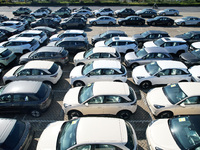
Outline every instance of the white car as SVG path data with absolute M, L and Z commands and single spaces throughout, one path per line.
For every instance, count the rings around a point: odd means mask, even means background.
M 178 19 L 175 20 L 175 24 L 179 26 L 191 25 L 200 26 L 200 18 L 191 16 L 186 16 L 188 17 L 185 17 Z
M 109 39 L 104 41 L 100 41 L 96 43 L 95 42 L 95 47 L 112 47 L 116 48 L 116 49 L 119 53 L 123 53 L 124 54 L 130 52 L 137 51 L 138 49 L 138 45 L 137 43 L 133 38 L 129 37 L 113 37 Z
M 92 16 L 94 14 L 90 11 L 85 9 L 82 9 L 76 12 L 72 12 L 71 15 L 81 15 L 87 17 L 87 18 Z
M 195 42 L 190 45 L 190 50 L 193 50 L 191 51 L 195 50 L 200 49 L 200 42 Z
M 91 63 L 74 67 L 70 73 L 70 84 L 76 87 L 77 86 L 81 86 L 89 84 L 93 82 L 100 81 L 115 81 L 126 82 L 127 78 L 127 71 L 125 67 L 119 62 L 121 61 L 113 60 L 96 60 Z
M 168 60 L 166 61 L 162 60 L 164 61 L 159 61 L 153 62 L 149 64 L 138 66 L 133 69 L 132 74 L 133 82 L 134 80 L 135 84 L 139 85 L 144 89 L 150 88 L 153 85 L 157 85 L 168 84 L 172 83 L 183 82 L 183 81 L 187 82 L 191 81 L 191 75 L 188 70 L 186 65 L 183 63 L 179 61 Z
M 82 65 L 90 63 L 93 61 L 100 59 L 103 60 L 117 60 L 121 61 L 121 56 L 119 52 L 118 51 L 117 52 L 115 48 L 111 47 L 95 47 L 93 48 L 92 48 L 84 52 L 80 52 L 75 55 L 73 61 L 74 61 L 74 65 L 76 66 L 78 65 Z
M 70 37 L 78 37 L 76 36 L 81 37 L 85 38 L 85 41 L 89 42 L 88 41 L 87 34 L 83 31 L 85 30 L 65 30 L 64 32 L 57 34 L 52 35 L 50 38 L 50 42 L 57 41 L 59 41 L 65 38 Z
M 164 47 L 168 52 L 168 53 L 172 54 L 179 55 L 182 53 L 187 52 L 189 47 L 188 46 L 186 41 L 181 38 L 167 37 L 163 38 L 161 38 L 154 41 L 145 42 L 143 46 L 143 47 L 147 48 L 145 47 Z
M 103 150 L 137 150 L 137 146 L 138 147 L 136 134 L 131 124 L 125 120 L 117 118 L 95 117 L 85 117 L 67 121 L 58 121 L 51 123 L 45 128 L 40 137 L 37 146 L 36 150 L 54 150 L 58 148 L 58 147 L 63 150 L 98 150 L 96 149 Z
M 131 115 L 131 114 L 135 112 L 137 108 L 137 99 L 136 95 L 134 91 L 131 87 L 129 87 L 127 83 L 117 82 L 96 82 L 86 86 L 80 87 L 71 88 L 66 94 L 63 101 L 63 106 L 65 114 L 68 115 L 68 119 L 70 119 L 74 117 L 80 117 L 84 115 L 115 115 L 123 119 L 129 119 Z
M 26 30 L 18 34 L 11 36 L 8 40 L 14 39 L 18 37 L 35 38 L 33 39 L 37 39 L 35 40 L 39 41 L 40 44 L 44 44 L 47 43 L 48 38 L 46 34 L 47 33 L 42 32 L 44 31 L 34 30 Z
M 25 30 L 25 24 L 20 21 L 12 21 L 8 20 L 10 21 L 5 21 L 1 23 L 0 22 L 0 26 L 8 27 L 16 29 L 20 32 L 24 30 Z
M 200 65 L 196 65 L 191 67 L 187 70 L 191 73 L 192 77 L 192 81 L 196 82 L 200 82 Z
M 200 116 L 198 115 L 194 115 L 190 116 L 181 116 L 173 118 L 167 119 L 160 119 L 152 121 L 148 126 L 146 132 L 146 136 L 149 147 L 149 150 L 196 150 L 200 149 L 199 143 L 200 139 L 199 124 Z
M 31 13 L 30 14 L 35 17 L 44 17 L 48 15 L 49 13 L 47 10 L 43 9 L 39 9 Z
M 115 25 L 117 21 L 116 20 L 114 17 L 106 16 L 99 16 L 101 17 L 91 19 L 89 20 L 89 24 L 92 25 Z
M 154 88 L 148 92 L 146 97 L 146 101 L 153 115 L 162 118 L 170 117 L 180 115 L 196 115 L 200 114 L 200 91 L 199 93 L 200 83 L 198 82 L 180 82 L 182 83 L 177 83 L 173 84 L 163 87 Z
M 22 37 L 19 37 L 15 38 L 11 40 L 3 42 L 0 43 L 0 47 L 4 47 L 7 48 L 15 53 L 19 53 L 24 54 L 31 51 L 34 51 L 39 48 L 40 44 L 38 41 L 33 38 Z
M 179 11 L 175 9 L 163 9 L 165 10 L 161 10 L 157 12 L 158 15 L 162 15 L 163 16 L 168 15 L 172 15 L 176 16 L 179 15 Z
M 55 63 L 51 61 L 48 61 L 36 60 L 34 61 L 30 61 L 23 65 L 16 66 L 9 70 L 3 77 L 3 82 L 6 84 L 12 81 L 19 80 L 26 80 L 41 81 L 50 84 L 56 84 L 61 77 L 62 75 L 62 70 L 60 66 Z
M 101 16 L 113 16 L 114 15 L 114 11 L 109 8 L 102 8 L 98 10 L 94 10 L 93 13 L 94 15 L 98 17 Z

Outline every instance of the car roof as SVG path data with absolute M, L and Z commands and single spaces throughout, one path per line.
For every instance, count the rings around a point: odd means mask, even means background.
M 129 87 L 127 83 L 119 82 L 105 82 L 107 81 L 103 82 L 104 81 L 100 82 L 95 82 L 93 86 L 93 92 L 94 96 L 97 95 L 116 95 L 127 96 L 131 93 L 129 91 Z
M 173 68 L 187 69 L 187 66 L 183 63 L 179 61 L 167 60 L 166 61 L 164 60 L 162 61 L 157 61 L 157 63 L 162 69 Z
M 84 30 L 67 30 L 62 33 L 77 33 L 81 34 L 84 33 Z
M 124 120 L 123 119 L 115 118 L 97 117 L 84 117 L 80 119 L 77 129 L 77 144 L 90 143 L 113 143 L 117 143 L 121 144 L 122 142 L 125 146 L 125 144 L 127 141 L 127 137 L 128 137 L 127 133 L 126 124 Z
M 200 34 L 200 31 L 189 31 L 190 33 L 195 34 Z
M 187 42 L 181 38 L 171 37 L 163 37 L 162 40 L 166 42 L 171 42 L 169 41 L 178 42 L 185 42 L 183 43 Z
M 93 62 L 93 66 L 94 70 L 96 68 L 113 68 L 114 69 L 115 68 L 120 69 L 121 68 L 121 64 L 120 61 L 116 60 L 96 60 L 94 61 Z
M 63 47 L 51 46 L 44 46 L 35 51 L 40 52 L 59 52 L 64 49 Z
M 131 37 L 112 37 L 112 40 L 115 41 L 136 41 Z
M 2 23 L 10 23 L 15 24 L 20 23 L 20 21 L 16 21 L 10 20 L 9 21 L 5 21 Z
M 38 30 L 26 30 L 22 32 L 19 34 L 24 34 L 25 33 L 30 34 L 28 33 L 35 34 L 39 34 L 44 31 Z
M 41 86 L 42 82 L 34 81 L 15 81 L 11 82 L 9 84 L 5 85 L 5 87 L 1 94 L 12 93 L 37 93 L 39 89 Z
M 18 37 L 14 38 L 8 41 L 12 41 L 25 42 L 29 42 L 33 40 L 35 38 L 27 37 Z
M 168 52 L 165 48 L 161 47 L 146 47 L 144 48 L 147 53 L 159 53 L 157 52 L 164 53 L 168 53 Z
M 37 69 L 35 68 L 40 69 L 50 69 L 54 62 L 50 61 L 35 60 L 34 61 L 30 61 L 28 62 L 24 65 L 24 69 L 30 69 L 32 68 Z
M 165 31 L 155 30 L 147 30 L 149 31 L 145 31 L 150 34 L 154 33 L 165 34 L 169 34 Z
M 105 32 L 108 33 L 118 33 L 125 34 L 125 32 L 120 30 L 109 30 Z
M 62 39 L 62 41 L 85 41 L 85 38 L 81 36 L 76 36 L 78 37 L 67 37 Z
M 93 53 L 115 53 L 116 51 L 117 50 L 113 47 L 94 47 L 93 49 Z
M 180 87 L 184 92 L 187 96 L 193 96 L 198 95 L 199 97 L 200 93 L 199 91 L 200 85 L 200 83 L 198 82 L 180 82 L 182 83 L 178 83 L 178 84 Z
M 8 49 L 9 48 L 0 47 L 0 53 L 1 53 Z

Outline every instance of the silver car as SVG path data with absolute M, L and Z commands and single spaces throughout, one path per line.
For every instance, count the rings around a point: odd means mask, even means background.
M 16 59 L 16 55 L 10 50 L 6 48 L 0 48 L 0 68 L 4 67 L 8 65 Z
M 115 25 L 116 23 L 116 19 L 113 17 L 106 16 L 102 16 L 97 18 L 92 19 L 89 21 L 90 25 L 99 25 L 103 24 L 110 25 Z
M 192 25 L 200 26 L 200 18 L 191 16 L 188 16 L 180 19 L 176 19 L 175 22 L 175 24 L 179 26 Z
M 163 16 L 168 15 L 172 15 L 176 16 L 179 15 L 179 11 L 175 9 L 163 9 L 165 10 L 161 10 L 157 12 L 158 15 L 162 15 Z

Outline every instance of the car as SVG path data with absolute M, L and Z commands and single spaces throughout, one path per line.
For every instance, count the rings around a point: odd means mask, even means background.
M 47 46 L 51 46 L 64 47 L 69 53 L 70 54 L 75 54 L 82 51 L 86 51 L 87 50 L 89 45 L 88 46 L 88 42 L 87 40 L 86 42 L 84 37 L 69 37 L 65 38 L 60 41 L 55 41 L 51 42 L 48 44 L 47 45 Z
M 4 47 L 7 48 L 15 53 L 19 53 L 24 54 L 31 51 L 34 51 L 39 48 L 40 45 L 38 41 L 33 38 L 22 37 L 18 37 L 16 38 L 8 41 L 2 42 L 0 43 L 0 47 Z
M 200 26 L 200 18 L 191 16 L 186 16 L 188 17 L 185 17 L 178 19 L 175 20 L 175 24 L 178 26 L 182 26 L 191 25 Z
M 0 42 L 2 42 L 8 39 L 7 35 L 3 32 L 0 31 Z
M 34 16 L 30 15 L 20 15 L 20 18 L 27 20 L 30 26 L 30 23 L 36 21 L 36 18 Z
M 154 26 L 158 25 L 165 26 L 172 26 L 174 24 L 174 20 L 170 18 L 161 16 L 157 16 L 157 17 L 150 19 L 147 20 L 147 24 L 150 25 Z
M 31 29 L 33 30 L 37 30 L 42 31 L 46 33 L 48 37 L 50 37 L 55 34 L 57 34 L 57 30 L 53 28 L 45 26 L 38 26 Z
M 67 8 L 61 7 L 63 8 L 60 8 L 57 10 L 51 13 L 57 15 L 61 17 L 69 17 L 71 14 L 71 10 L 70 12 Z
M 125 53 L 124 60 L 124 61 L 127 67 L 131 67 L 132 69 L 140 65 L 148 64 L 155 61 L 162 60 L 173 60 L 173 58 L 168 52 L 165 48 L 153 47 L 149 47 L 147 48 L 143 48 L 139 50 L 136 52 L 130 52 L 126 54 Z
M 40 137 L 37 146 L 36 150 L 52 149 L 56 149 L 56 147 L 60 147 L 62 149 L 83 149 L 87 150 L 98 149 L 115 149 L 126 150 L 130 149 L 132 150 L 136 150 L 138 146 L 136 134 L 133 128 L 129 122 L 122 119 L 117 118 L 95 117 L 82 117 L 84 118 L 79 118 L 68 121 L 60 121 L 54 122 L 50 124 L 45 128 Z M 70 143 L 66 144 L 66 142 L 67 141 Z
M 94 10 L 93 12 L 94 16 L 98 17 L 101 16 L 113 16 L 114 15 L 114 11 L 110 8 L 101 8 L 98 10 Z
M 119 52 L 114 48 L 110 47 L 93 47 L 95 48 L 91 48 L 91 49 L 84 52 L 80 52 L 75 55 L 73 61 L 74 61 L 74 65 L 76 66 L 78 65 L 82 65 L 90 63 L 93 61 L 101 59 L 102 60 L 117 60 L 121 61 L 121 56 Z
M 200 42 L 195 42 L 191 44 L 189 50 L 195 50 L 200 49 Z
M 0 26 L 0 32 L 1 32 L 5 33 L 7 37 L 9 37 L 15 34 L 19 33 L 18 29 L 15 29 L 10 27 Z
M 59 24 L 62 20 L 62 19 L 59 15 L 53 14 L 49 14 L 45 17 L 47 18 L 51 18 L 51 19 Z
M 20 17 L 20 16 L 12 18 L 11 17 L 10 21 L 19 21 L 23 23 L 25 25 L 25 29 L 28 29 L 30 26 L 29 22 L 25 19 Z
M 63 30 L 75 28 L 76 29 L 84 29 L 86 26 L 86 21 L 80 17 L 72 17 L 68 19 L 66 20 L 68 21 L 62 21 L 60 24 L 60 26 Z
M 46 111 L 49 107 L 51 103 L 52 88 L 48 85 L 45 84 L 41 82 L 31 81 L 14 81 L 10 83 L 1 87 L 0 102 L 0 113 L 27 113 L 34 117 L 40 117 L 42 113 Z
M 32 12 L 29 8 L 25 7 L 22 7 L 18 8 L 18 9 L 13 11 L 13 13 L 12 11 L 13 15 L 18 16 L 19 15 L 26 14 L 26 15 L 31 13 Z
M 156 13 L 161 16 L 165 16 L 170 15 L 168 16 L 172 15 L 177 16 L 179 15 L 179 11 L 175 9 L 163 9 L 165 10 L 160 10 Z
M 185 53 L 183 53 L 179 56 L 179 60 L 186 64 L 189 68 L 190 67 L 194 65 L 200 65 L 200 49 L 196 49 L 198 50 L 189 51 Z
M 0 148 L 3 149 L 19 149 L 21 148 L 25 150 L 29 149 L 29 148 L 34 136 L 34 132 L 32 127 L 30 123 L 27 121 L 21 121 L 16 119 L 6 118 L 0 118 L 0 124 L 1 128 L 0 131 L 1 135 L 0 142 L 1 140 L 1 144 Z
M 156 61 L 148 64 L 135 67 L 132 71 L 132 76 L 134 83 L 144 89 L 148 89 L 154 85 L 161 85 L 174 83 L 181 82 L 190 82 L 191 80 L 191 75 L 188 70 L 187 66 L 183 63 L 179 61 L 169 60 L 164 60 L 162 61 Z
M 74 9 L 74 12 L 76 12 L 83 9 L 86 10 L 92 11 L 92 9 L 87 6 L 83 6 L 77 9 Z
M 155 10 L 151 9 L 141 9 L 143 10 L 139 10 L 135 12 L 136 15 L 142 17 L 149 17 L 153 18 L 157 16 L 157 12 Z
M 38 9 L 41 10 L 45 10 L 49 13 L 47 14 L 51 14 L 52 10 L 48 7 L 42 7 Z
M 134 40 L 138 42 L 138 47 L 139 47 L 141 48 L 145 42 L 149 41 L 153 41 L 160 38 L 165 37 L 170 37 L 168 33 L 166 31 L 156 30 L 150 30 L 146 31 L 142 33 L 138 34 L 134 34 L 133 37 Z
M 95 25 L 93 26 L 98 25 L 103 25 L 101 24 L 106 25 L 115 25 L 116 23 L 116 19 L 114 17 L 106 16 L 101 16 L 97 18 L 90 19 L 89 22 L 90 25 Z
M 48 38 L 45 32 L 36 30 L 26 30 L 18 34 L 16 34 L 10 37 L 8 40 L 14 39 L 18 37 L 22 37 L 33 38 L 37 40 L 40 44 L 41 45 L 43 45 L 47 43 L 48 42 Z
M 187 41 L 188 45 L 192 44 L 194 42 L 200 42 L 200 31 L 190 31 L 183 34 L 177 35 L 174 37 L 181 38 Z
M 65 31 L 58 34 L 54 34 L 54 35 L 50 37 L 50 42 L 55 41 L 59 41 L 65 38 L 70 37 L 84 37 L 86 42 L 88 42 L 87 34 L 83 31 L 85 30 L 65 30 Z
M 188 45 L 186 41 L 181 38 L 171 37 L 163 37 L 165 38 L 161 38 L 154 41 L 145 42 L 143 45 L 143 47 L 164 47 L 170 54 L 179 56 L 181 54 L 188 51 L 189 46 Z
M 75 12 L 72 12 L 71 15 L 77 14 L 80 15 L 86 16 L 88 18 L 92 16 L 93 14 L 91 11 L 83 9 L 79 10 Z
M 62 70 L 60 66 L 55 63 L 51 61 L 39 60 L 33 60 L 35 61 L 30 61 L 23 65 L 19 65 L 12 68 L 3 76 L 3 82 L 6 84 L 12 81 L 21 80 L 28 80 L 37 81 L 41 81 L 50 85 L 55 84 L 58 82 L 62 75 Z
M 40 47 L 38 50 L 31 52 L 27 53 L 23 55 L 19 58 L 19 64 L 24 64 L 30 61 L 35 60 L 45 60 L 52 61 L 56 63 L 61 66 L 62 66 L 68 62 L 69 60 L 69 55 L 68 50 L 67 52 L 64 48 L 60 47 L 56 47 L 42 46 L 44 47 Z
M 158 119 L 151 122 L 148 126 L 146 132 L 146 136 L 149 147 L 152 150 L 155 148 L 158 149 L 174 149 L 179 150 L 194 149 L 198 149 L 199 147 L 199 128 L 198 128 L 200 116 L 198 115 L 183 115 L 185 116 L 180 116 L 172 118 Z
M 200 75 L 200 65 L 195 65 L 191 67 L 187 70 L 191 73 L 192 77 L 192 81 L 195 82 L 200 82 L 200 77 L 199 79 Z
M 107 30 L 107 31 L 100 34 L 98 34 L 92 37 L 91 40 L 92 45 L 93 45 L 99 41 L 103 41 L 113 37 L 120 37 L 118 36 L 123 37 L 127 37 L 128 36 L 124 31 L 118 30 Z
M 94 83 L 87 85 L 87 86 L 71 88 L 65 95 L 63 101 L 63 108 L 66 115 L 68 115 L 68 119 L 70 120 L 74 117 L 80 117 L 86 115 L 115 115 L 123 119 L 129 119 L 131 115 L 131 114 L 135 112 L 137 108 L 137 98 L 135 92 L 127 83 L 115 82 L 94 82 Z M 101 107 L 101 110 L 96 108 Z
M 95 44 L 95 47 L 112 47 L 116 48 L 116 49 L 119 53 L 123 53 L 124 54 L 129 52 L 136 51 L 138 50 L 138 46 L 137 42 L 130 37 L 113 37 L 109 39 L 104 41 L 100 41 Z
M 89 84 L 93 82 L 100 81 L 113 81 L 126 82 L 127 78 L 127 71 L 125 67 L 117 60 L 96 60 L 91 63 L 83 65 L 80 65 L 73 68 L 70 73 L 70 84 L 74 86 L 74 87 L 79 86 L 83 86 Z
M 5 66 L 7 66 L 11 63 L 15 61 L 17 57 L 16 56 L 12 51 L 6 48 L 0 48 L 0 68 L 5 68 Z
M 0 22 L 7 21 L 10 19 L 6 16 L 2 14 L 0 14 Z
M 44 17 L 48 15 L 49 13 L 50 12 L 45 9 L 38 9 L 33 12 L 29 14 L 33 15 L 31 16 L 38 17 Z
M 0 26 L 4 27 L 8 27 L 12 28 L 17 29 L 18 32 L 20 32 L 24 30 L 25 30 L 26 26 L 25 28 L 25 24 L 20 21 L 12 21 L 8 20 L 10 21 L 5 21 L 1 23 L 0 22 Z
M 53 28 L 57 28 L 58 26 L 58 22 L 55 21 L 51 18 L 41 18 L 39 19 L 34 22 L 33 21 L 30 25 L 32 29 L 33 28 L 39 26 L 45 26 Z
M 135 11 L 133 9 L 129 8 L 122 8 L 122 9 L 114 11 L 114 13 L 117 17 L 121 17 L 134 16 L 135 15 Z
M 138 16 L 128 16 L 128 17 L 121 19 L 118 20 L 118 24 L 121 25 L 125 26 L 128 25 L 144 25 L 145 23 L 145 19 L 142 18 Z
M 154 115 L 161 118 L 170 118 L 174 116 L 183 115 L 199 115 L 199 100 L 200 95 L 199 92 L 198 87 L 200 87 L 200 83 L 198 82 L 184 82 L 180 83 L 176 83 L 168 85 L 169 86 L 155 88 L 153 89 L 147 93 L 146 101 L 153 115 Z

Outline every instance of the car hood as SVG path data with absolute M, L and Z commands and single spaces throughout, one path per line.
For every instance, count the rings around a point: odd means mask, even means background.
M 94 40 L 96 40 L 100 38 L 100 34 L 96 35 L 91 38 Z
M 22 66 L 20 65 L 21 66 L 16 66 L 14 67 L 5 74 L 3 78 L 5 78 L 12 77 L 16 70 L 20 67 Z
M 156 21 L 153 17 L 152 19 L 148 19 L 147 22 Z
M 199 47 L 200 49 L 200 42 L 195 42 L 191 44 L 192 46 L 198 49 Z
M 20 57 L 20 61 L 25 60 L 26 60 L 30 57 L 28 56 L 33 52 L 29 52 L 25 54 Z
M 63 104 L 71 105 L 75 105 L 80 104 L 78 101 L 80 89 L 83 87 L 74 87 L 76 88 L 71 88 L 65 95 L 64 99 L 63 100 Z
M 151 75 L 146 71 L 145 66 L 146 65 L 140 65 L 142 66 L 138 66 L 133 69 L 132 74 L 136 77 L 148 77 Z
M 92 18 L 94 19 L 90 19 L 89 22 L 97 21 L 99 19 L 96 18 Z
M 106 45 L 105 46 L 104 41 L 100 41 L 96 43 L 95 42 L 95 47 L 105 47 Z
M 134 13 L 139 13 L 143 10 L 138 10 Z
M 127 61 L 131 60 L 135 60 L 138 59 L 138 58 L 135 53 L 136 52 L 130 52 L 126 54 L 125 57 L 126 62 Z
M 200 60 L 197 56 L 194 55 L 189 52 L 185 52 L 187 53 L 183 53 L 179 56 L 185 60 L 195 62 Z
M 74 57 L 74 62 L 79 61 L 84 59 L 84 53 L 86 52 L 81 52 L 77 53 Z
M 82 76 L 82 71 L 83 65 L 78 66 L 74 67 L 70 73 L 70 78 L 78 77 Z
M 10 40 L 15 38 L 20 34 L 15 34 L 17 35 L 14 35 L 7 39 Z
M 180 19 L 176 19 L 175 22 L 181 22 L 186 20 Z
M 52 41 L 55 41 L 58 37 L 59 34 L 55 34 L 53 35 L 49 38 L 51 42 Z
M 1 42 L 0 45 L 0 47 L 5 47 L 3 45 L 8 42 L 6 40 L 5 42 Z
M 141 38 L 142 38 L 144 37 L 140 34 L 135 34 L 134 36 L 133 34 L 133 39 L 136 39 L 134 40 Z
M 56 121 L 58 122 L 51 123 L 45 128 L 41 135 L 37 145 L 37 150 L 52 150 L 56 149 L 57 143 L 57 139 L 60 132 L 62 126 L 65 121 Z
M 48 43 L 47 46 L 55 46 L 55 45 L 57 41 L 55 41 Z
M 199 76 L 200 74 L 200 65 L 197 65 L 193 66 L 187 70 L 194 76 Z
M 161 10 L 156 13 L 162 13 L 166 11 L 163 10 Z
M 144 45 L 144 47 L 157 47 L 157 45 L 155 45 L 153 41 L 148 41 L 150 42 L 146 42 L 142 45 Z

